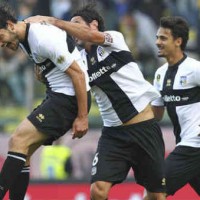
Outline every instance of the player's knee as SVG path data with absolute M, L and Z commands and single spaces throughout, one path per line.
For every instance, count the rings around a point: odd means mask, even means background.
M 155 193 L 147 192 L 147 196 L 143 199 L 146 200 L 165 200 L 166 198 L 166 194 L 164 193 Z
M 27 154 L 28 152 L 28 148 L 27 143 L 25 143 L 23 139 L 20 135 L 16 134 L 13 134 L 10 139 L 9 142 L 9 151 L 11 151 Z
M 105 186 L 105 185 L 99 182 L 95 182 L 97 183 L 93 183 L 91 186 L 90 191 L 91 196 L 91 200 L 106 200 L 108 197 L 108 190 Z

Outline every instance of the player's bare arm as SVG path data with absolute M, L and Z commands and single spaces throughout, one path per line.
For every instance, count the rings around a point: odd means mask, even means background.
M 43 16 L 37 15 L 39 16 L 36 16 L 30 17 L 23 21 L 27 22 L 26 23 L 45 22 L 49 23 L 58 27 L 64 30 L 71 35 L 81 40 L 97 44 L 103 44 L 105 40 L 105 36 L 104 33 L 97 30 L 98 22 L 95 20 L 92 21 L 89 26 L 85 24 L 81 23 L 81 19 L 79 17 L 73 18 L 72 17 L 73 22 L 66 21 L 58 19 L 53 17 Z
M 153 109 L 155 119 L 159 120 L 158 121 L 162 120 L 164 113 L 164 106 L 152 106 L 152 111 Z
M 88 115 L 87 98 L 86 85 L 85 78 L 84 74 L 76 62 L 74 61 L 71 65 L 66 71 L 66 72 L 71 78 L 74 86 L 77 99 L 78 107 L 78 113 L 76 118 L 73 124 L 72 130 L 73 138 L 72 136 L 73 139 L 78 138 L 80 138 L 86 134 L 88 129 Z

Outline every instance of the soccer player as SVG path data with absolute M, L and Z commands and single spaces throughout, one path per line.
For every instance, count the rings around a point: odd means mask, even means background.
M 160 26 L 157 32 L 156 44 L 158 48 L 158 56 L 165 58 L 167 62 L 157 70 L 155 74 L 154 85 L 161 92 L 162 97 L 152 102 L 155 113 L 156 119 L 162 119 L 165 107 L 172 122 L 174 127 L 174 132 L 176 139 L 176 147 L 169 155 L 166 160 L 166 171 L 167 195 L 172 195 L 186 184 L 189 183 L 199 196 L 200 194 L 200 167 L 199 169 L 200 161 L 200 112 L 199 114 L 200 106 L 200 62 L 186 55 L 185 50 L 189 36 L 189 28 L 187 23 L 182 17 L 163 17 L 160 21 Z
M 23 200 L 28 183 L 29 175 L 28 177 L 30 156 L 43 144 L 50 144 L 72 128 L 73 134 L 72 138 L 80 138 L 85 135 L 88 129 L 88 112 L 90 101 L 88 78 L 85 65 L 83 63 L 80 53 L 66 32 L 58 28 L 51 25 L 42 23 L 28 24 L 21 21 L 17 21 L 8 5 L 6 4 L 0 4 L 0 43 L 1 47 L 5 47 L 13 50 L 17 50 L 20 44 L 23 49 L 33 60 L 37 65 L 38 71 L 41 79 L 46 86 L 46 98 L 27 118 L 22 121 L 12 135 L 9 144 L 9 149 L 8 154 L 1 171 L 0 178 L 0 198 L 2 200 L 7 190 L 10 190 L 10 200 Z
M 134 170 L 136 181 L 147 189 L 147 193 L 150 200 L 165 200 L 164 151 L 164 144 L 160 128 L 154 118 L 153 112 L 150 105 L 151 101 L 159 97 L 159 94 L 153 86 L 145 80 L 126 43 L 122 34 L 116 31 L 104 31 L 104 22 L 102 18 L 92 5 L 88 5 L 75 12 L 70 22 L 58 20 L 54 18 L 44 17 L 29 18 L 27 21 L 45 20 L 65 30 L 74 37 L 78 45 L 84 48 L 81 53 L 88 66 L 88 72 L 91 89 L 98 104 L 104 124 L 92 165 L 91 178 L 91 200 L 103 200 L 108 199 L 109 192 L 112 186 L 124 181 L 130 169 Z

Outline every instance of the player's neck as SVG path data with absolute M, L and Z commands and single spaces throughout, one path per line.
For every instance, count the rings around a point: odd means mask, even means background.
M 92 46 L 92 44 L 88 42 L 85 44 L 85 49 L 87 53 L 88 51 L 88 54 L 91 50 Z
M 172 55 L 167 58 L 167 63 L 168 61 L 169 66 L 173 66 L 177 63 L 182 59 L 183 59 L 184 55 L 184 53 L 183 52 L 180 52 L 176 53 Z
M 26 32 L 26 26 L 27 26 L 25 22 L 21 21 L 19 21 L 16 25 L 16 32 L 19 38 L 20 42 L 23 42 L 25 38 Z

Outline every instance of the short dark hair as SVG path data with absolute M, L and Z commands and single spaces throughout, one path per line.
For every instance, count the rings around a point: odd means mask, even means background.
M 167 17 L 162 17 L 160 20 L 160 27 L 166 28 L 170 29 L 173 36 L 176 39 L 180 37 L 182 38 L 182 40 L 181 49 L 184 50 L 186 48 L 187 42 L 189 38 L 189 28 L 188 24 L 185 19 L 181 18 L 183 17 L 175 16 L 165 16 Z
M 86 4 L 88 5 L 84 6 L 76 11 L 72 14 L 72 17 L 79 16 L 83 18 L 85 22 L 89 24 L 90 23 L 94 20 L 97 20 L 98 24 L 98 30 L 103 32 L 105 30 L 104 21 L 102 17 L 99 13 L 95 8 L 96 4 L 94 3 L 90 3 L 92 4 Z
M 13 22 L 13 23 L 17 23 L 17 19 L 16 18 L 13 10 L 8 3 L 4 2 L 0 4 L 0 28 L 6 28 L 7 26 L 7 21 L 9 20 Z

